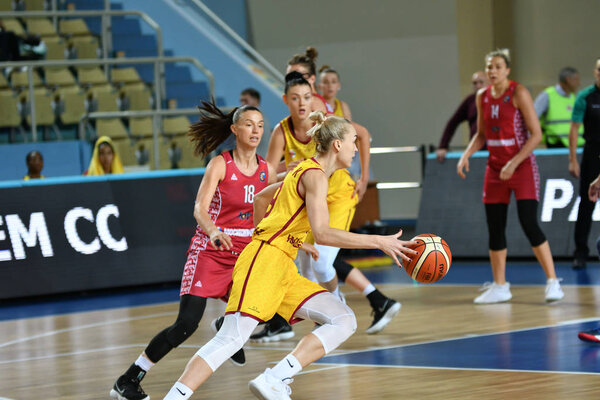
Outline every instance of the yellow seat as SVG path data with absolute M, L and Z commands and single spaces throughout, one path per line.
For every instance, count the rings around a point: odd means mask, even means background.
M 35 113 L 36 125 L 41 126 L 50 126 L 55 123 L 55 119 L 54 112 L 52 106 L 52 96 L 48 93 L 44 94 L 38 93 L 34 95 L 35 105 Z M 26 119 L 29 124 L 31 124 L 31 117 L 29 114 Z
M 133 156 L 136 163 L 132 165 L 148 165 L 151 169 L 155 169 L 154 166 L 154 142 L 152 137 L 146 137 L 134 141 Z
M 25 10 L 28 11 L 44 11 L 45 9 L 46 4 L 46 0 L 25 0 Z
M 82 116 L 86 113 L 85 106 L 85 94 L 77 87 L 77 91 L 73 90 L 67 90 L 59 94 L 63 104 L 64 108 L 59 116 L 62 123 L 66 125 L 78 124 Z
M 199 168 L 204 166 L 203 159 L 194 155 L 193 147 L 189 140 L 188 136 L 186 134 L 174 136 L 172 140 L 176 143 L 177 146 L 181 148 L 181 160 L 179 164 L 179 168 Z
M 129 127 L 131 135 L 137 137 L 153 137 L 153 117 L 142 117 L 140 118 L 129 118 Z
M 51 87 L 64 86 L 71 86 L 76 85 L 75 79 L 69 69 L 65 68 L 58 68 L 56 69 L 51 69 L 46 71 L 46 84 Z
M 58 37 L 45 37 L 44 40 L 47 49 L 46 52 L 46 60 L 61 60 L 65 59 L 66 43 L 62 38 Z
M 115 84 L 119 85 L 124 84 L 128 84 L 142 82 L 142 81 L 137 71 L 134 67 L 129 67 L 125 68 L 113 68 L 111 71 L 111 81 Z
M 3 73 L 0 73 L 0 90 L 10 89 L 9 83 L 8 82 L 5 77 Z
M 63 19 L 59 21 L 59 31 L 62 35 L 73 36 L 82 36 L 91 34 L 87 25 L 84 20 L 79 18 L 80 19 Z
M 111 112 L 118 111 L 117 98 L 117 93 L 114 91 L 98 91 L 94 95 L 97 101 L 98 106 L 97 111 L 107 112 Z
M 23 27 L 19 21 L 17 19 L 13 18 L 4 18 L 6 19 L 2 19 L 2 23 L 4 26 L 4 28 L 7 32 L 10 31 L 14 32 L 16 35 L 21 36 L 25 35 L 25 31 Z
M 29 86 L 28 71 L 15 70 L 10 73 L 10 78 L 13 88 L 25 88 Z M 42 85 L 42 81 L 38 73 L 34 69 L 33 74 L 33 83 L 34 87 L 38 87 Z
M 13 11 L 12 0 L 0 0 L 0 12 L 11 12 Z
M 59 36 L 54 26 L 50 20 L 43 18 L 30 18 L 26 20 L 27 33 L 37 35 L 44 38 L 50 36 Z
M 176 135 L 185 134 L 188 132 L 190 124 L 189 119 L 185 116 L 179 116 L 173 117 L 163 118 L 163 133 L 167 135 Z
M 152 94 L 150 90 L 143 85 L 141 85 L 145 87 L 134 89 L 126 90 L 122 90 L 123 95 L 129 100 L 129 110 L 148 110 L 152 108 L 151 106 Z M 128 84 L 124 86 L 129 86 Z
M 77 36 L 69 39 L 68 46 L 73 47 L 76 51 L 77 59 L 93 59 L 98 58 L 98 52 L 99 46 L 98 39 L 92 36 Z
M 21 120 L 18 107 L 18 101 L 17 97 L 10 92 L 0 92 L 0 128 L 16 128 L 20 126 Z
M 137 165 L 135 154 L 135 150 L 134 143 L 128 138 L 113 138 L 113 143 L 115 147 L 115 150 L 119 155 L 124 166 L 130 166 Z
M 108 83 L 108 82 L 104 73 L 99 67 L 94 67 L 90 68 L 78 68 L 78 78 L 79 84 L 83 86 L 92 85 L 103 85 Z
M 126 129 L 121 120 L 117 118 L 111 119 L 98 119 L 96 122 L 96 128 L 97 136 L 108 136 L 114 139 L 128 138 L 129 136 Z

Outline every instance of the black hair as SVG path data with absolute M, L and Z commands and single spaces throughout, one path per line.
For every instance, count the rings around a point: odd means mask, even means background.
M 292 71 L 285 75 L 285 93 L 287 93 L 290 88 L 299 85 L 306 85 L 310 87 L 311 87 L 310 83 L 306 80 L 300 72 L 294 71 Z
M 227 114 L 223 113 L 216 105 L 214 99 L 209 102 L 203 101 L 198 108 L 201 112 L 200 120 L 190 126 L 188 133 L 190 140 L 193 144 L 195 154 L 203 157 L 209 154 L 228 138 L 231 133 L 230 126 L 238 121 L 243 113 L 247 111 L 256 111 L 261 112 L 257 107 L 246 105 L 235 108 Z
M 560 70 L 559 75 L 559 82 L 566 82 L 566 79 L 578 74 L 578 70 L 573 67 L 565 67 Z
M 28 164 L 36 153 L 39 154 L 39 155 L 43 162 L 43 157 L 41 153 L 40 152 L 36 150 L 33 150 L 28 153 L 27 152 L 26 159 L 26 163 Z
M 254 98 L 260 103 L 261 97 L 260 92 L 257 90 L 253 88 L 245 88 L 241 93 L 241 95 L 246 95 L 246 94 Z

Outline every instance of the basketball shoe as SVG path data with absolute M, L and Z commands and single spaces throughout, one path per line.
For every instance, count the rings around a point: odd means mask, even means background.
M 293 390 L 287 385 L 293 381 L 291 378 L 284 379 L 284 382 L 271 374 L 271 370 L 268 368 L 261 374 L 257 377 L 249 382 L 249 390 L 258 398 L 264 400 L 291 400 L 290 396 Z
M 375 334 L 379 332 L 384 329 L 387 325 L 399 312 L 401 308 L 401 304 L 392 299 L 388 298 L 381 307 L 377 307 L 373 308 L 372 315 L 375 315 L 372 323 L 366 331 L 367 334 Z
M 545 292 L 545 300 L 548 302 L 560 300 L 564 297 L 564 293 L 561 288 L 560 284 L 560 280 L 563 278 L 557 279 L 549 278 L 546 285 Z
M 242 348 L 229 358 L 230 362 L 237 366 L 244 366 L 246 362 L 245 355 L 243 348 Z M 224 320 L 224 316 L 222 316 L 215 319 L 211 322 L 211 326 L 212 330 L 216 333 L 220 330 Z
M 583 341 L 588 342 L 596 343 L 600 343 L 600 328 L 597 328 L 592 330 L 580 332 L 578 334 L 578 338 Z
M 271 342 L 285 340 L 292 338 L 295 334 L 290 326 L 285 319 L 276 314 L 273 319 L 266 322 L 263 329 L 257 333 L 250 336 L 251 341 L 260 343 L 267 342 Z
M 486 282 L 481 290 L 485 291 L 482 294 L 474 299 L 474 304 L 491 304 L 509 301 L 512 297 L 510 290 L 510 283 L 506 282 L 505 284 L 501 285 L 494 282 L 490 283 Z
M 118 378 L 110 392 L 110 397 L 119 400 L 150 400 L 150 396 L 147 395 L 143 390 L 140 385 L 140 380 L 133 378 L 129 378 L 123 374 L 122 376 Z

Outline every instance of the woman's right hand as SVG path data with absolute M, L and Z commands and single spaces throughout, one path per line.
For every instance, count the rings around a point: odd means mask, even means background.
M 577 159 L 572 159 L 574 160 L 569 161 L 569 166 L 568 168 L 571 175 L 576 178 L 579 178 L 580 174 L 580 167 L 578 162 Z
M 402 265 L 398 259 L 398 257 L 410 263 L 411 260 L 410 255 L 418 255 L 418 251 L 411 249 L 419 244 L 415 241 L 404 241 L 398 239 L 403 233 L 401 229 L 399 232 L 393 235 L 379 236 L 378 248 L 391 257 L 398 266 L 402 268 Z
M 217 250 L 230 250 L 233 246 L 232 241 L 230 236 L 226 234 L 222 231 L 216 228 L 210 233 L 210 241 L 213 248 Z
M 463 179 L 467 178 L 466 177 L 464 170 L 468 173 L 469 171 L 469 162 L 468 158 L 463 155 L 459 160 L 459 161 L 457 165 L 457 174 Z

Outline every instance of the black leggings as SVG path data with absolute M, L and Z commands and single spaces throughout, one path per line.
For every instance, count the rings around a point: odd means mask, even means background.
M 190 295 L 183 295 L 180 299 L 179 313 L 175 323 L 158 333 L 150 342 L 145 350 L 146 355 L 153 363 L 157 363 L 161 359 L 173 349 L 181 344 L 195 332 L 202 317 L 204 312 L 207 300 L 207 298 Z
M 485 208 L 489 235 L 489 250 L 496 251 L 507 249 L 505 231 L 507 218 L 508 204 L 502 203 L 494 203 L 492 204 L 485 204 Z M 540 228 L 537 219 L 537 214 L 538 200 L 517 200 L 517 208 L 520 224 L 532 247 L 537 247 L 546 241 L 546 237 Z

